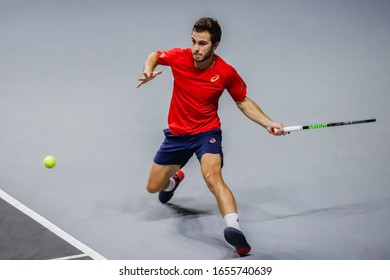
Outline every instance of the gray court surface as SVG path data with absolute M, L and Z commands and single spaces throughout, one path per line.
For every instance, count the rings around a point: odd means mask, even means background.
M 284 137 L 274 137 L 242 115 L 228 94 L 221 96 L 219 113 L 222 123 L 225 160 L 223 175 L 238 203 L 241 226 L 253 248 L 252 254 L 242 259 L 296 260 L 351 259 L 390 259 L 390 162 L 388 121 L 390 117 L 390 1 L 332 0 L 187 1 L 63 0 L 0 0 L 0 189 L 107 259 L 234 259 L 238 257 L 222 236 L 224 224 L 213 197 L 204 183 L 195 156 L 185 168 L 186 178 L 169 205 L 160 205 L 156 196 L 146 193 L 145 182 L 151 161 L 163 138 L 172 85 L 170 68 L 160 68 L 164 73 L 148 84 L 136 89 L 145 58 L 151 51 L 190 46 L 190 34 L 193 22 L 204 15 L 219 18 L 224 32 L 217 53 L 236 68 L 248 85 L 248 94 L 270 117 L 287 125 L 294 125 L 376 118 L 376 123 L 297 132 Z M 41 254 L 35 249 L 45 247 L 57 237 L 42 241 L 49 232 L 25 226 L 14 231 L 19 213 L 0 199 L 2 228 L 1 259 L 15 258 L 15 251 L 21 244 L 16 238 L 24 239 L 26 252 L 21 253 L 23 259 L 45 259 L 80 253 L 69 247 L 54 255 Z M 41 165 L 45 155 L 56 155 L 58 162 L 54 169 L 46 169 Z
M 0 260 L 34 260 L 57 259 L 72 259 L 76 260 L 87 259 L 92 259 L 92 258 L 66 240 L 52 232 L 48 227 L 46 227 L 16 208 L 5 200 L 1 199 L 0 204 L 1 217 L 0 218 Z

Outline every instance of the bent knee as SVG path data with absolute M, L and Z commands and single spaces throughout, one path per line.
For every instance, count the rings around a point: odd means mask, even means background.
M 147 192 L 151 193 L 155 193 L 160 191 L 162 188 L 162 186 L 152 182 L 148 181 L 146 187 Z

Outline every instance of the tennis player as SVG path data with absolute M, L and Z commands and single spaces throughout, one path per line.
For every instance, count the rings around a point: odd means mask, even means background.
M 240 110 L 250 119 L 263 127 L 272 135 L 285 135 L 282 124 L 271 120 L 247 94 L 247 86 L 236 70 L 215 53 L 221 39 L 221 27 L 216 19 L 205 17 L 195 22 L 192 31 L 192 47 L 185 49 L 176 48 L 164 51 L 157 51 L 150 54 L 145 61 L 143 75 L 139 80 L 137 88 L 150 81 L 163 72 L 161 70 L 155 71 L 156 67 L 160 65 L 171 67 L 174 79 L 173 91 L 168 116 L 168 128 L 164 130 L 165 138 L 157 153 L 151 166 L 146 188 L 149 193 L 159 193 L 159 199 L 161 203 L 166 203 L 172 198 L 175 191 L 185 176 L 182 169 L 195 153 L 199 161 L 202 174 L 207 185 L 211 192 L 215 196 L 220 212 L 226 223 L 224 231 L 224 236 L 228 243 L 232 245 L 240 256 L 245 256 L 250 252 L 251 248 L 240 228 L 237 208 L 234 196 L 222 178 L 221 170 L 223 165 L 222 138 L 221 123 L 217 112 L 219 99 L 225 88 Z

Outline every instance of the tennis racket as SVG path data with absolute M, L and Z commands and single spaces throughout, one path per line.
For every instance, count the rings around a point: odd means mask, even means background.
M 351 125 L 367 123 L 375 122 L 377 120 L 375 119 L 367 119 L 363 120 L 350 121 L 342 122 L 324 123 L 308 125 L 300 126 L 301 125 L 295 126 L 290 126 L 284 127 L 284 131 L 287 132 L 297 131 L 311 129 L 315 129 L 332 127 L 339 126 Z

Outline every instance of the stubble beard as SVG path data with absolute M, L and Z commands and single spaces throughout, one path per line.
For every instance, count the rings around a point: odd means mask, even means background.
M 213 52 L 211 48 L 210 51 L 203 56 L 201 54 L 201 58 L 200 59 L 196 59 L 194 56 L 195 54 L 199 54 L 200 53 L 195 53 L 193 54 L 193 58 L 195 62 L 200 63 L 204 62 L 210 58 L 213 54 Z

